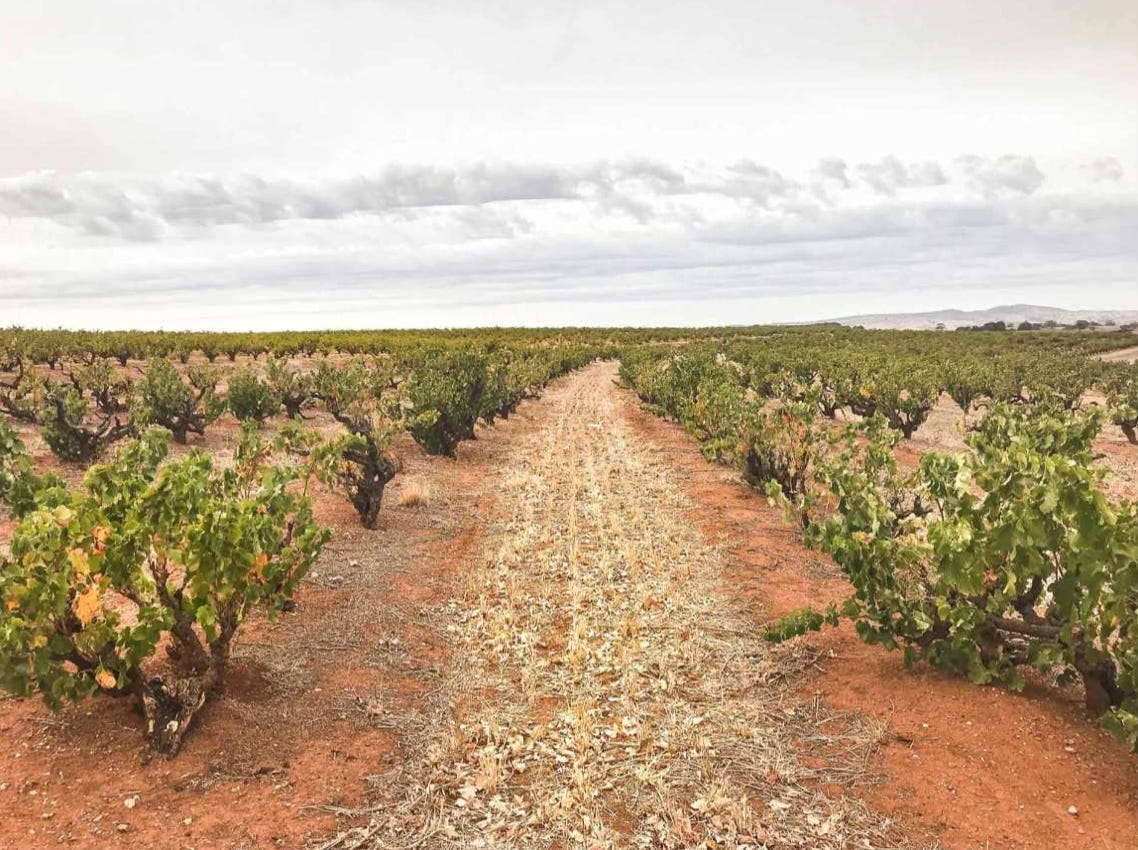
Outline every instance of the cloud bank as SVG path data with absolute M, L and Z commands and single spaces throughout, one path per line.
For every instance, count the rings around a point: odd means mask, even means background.
M 176 231 L 232 225 L 253 226 L 300 220 L 338 220 L 349 216 L 404 213 L 435 207 L 476 207 L 507 202 L 575 201 L 649 220 L 658 217 L 660 203 L 671 199 L 716 198 L 768 207 L 807 201 L 819 206 L 835 192 L 854 196 L 866 192 L 889 199 L 906 190 L 944 187 L 967 196 L 990 198 L 1033 195 L 1044 184 L 1045 176 L 1030 156 L 987 158 L 966 155 L 945 166 L 931 161 L 904 163 L 892 155 L 878 161 L 850 165 L 836 157 L 823 160 L 810 178 L 799 182 L 770 167 L 745 159 L 720 169 L 682 168 L 646 159 L 567 166 L 504 164 L 479 164 L 456 168 L 393 165 L 374 175 L 308 183 L 246 175 L 233 178 L 181 174 L 144 178 L 95 173 L 68 175 L 47 172 L 0 180 L 0 214 L 15 218 L 44 219 L 88 235 L 147 241 L 165 238 Z M 1090 179 L 1119 181 L 1123 174 L 1117 160 L 1100 159 L 1086 165 Z
M 1046 173 L 1030 155 L 962 156 L 946 161 L 905 161 L 893 155 L 862 163 L 827 157 L 801 176 L 748 159 L 720 166 L 639 159 L 571 164 L 479 163 L 453 167 L 391 165 L 368 175 L 305 181 L 258 176 L 71 174 L 40 172 L 0 181 L 0 313 L 20 323 L 101 326 L 297 327 L 373 325 L 753 322 L 818 318 L 867 309 L 865 298 L 892 299 L 923 308 L 933 296 L 962 307 L 1002 287 L 1019 301 L 1083 299 L 1077 306 L 1138 307 L 1138 202 L 1119 161 L 1104 157 Z

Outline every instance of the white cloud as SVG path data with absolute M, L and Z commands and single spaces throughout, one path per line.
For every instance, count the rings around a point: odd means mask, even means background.
M 151 241 L 227 225 L 255 226 L 300 220 L 336 220 L 356 215 L 400 214 L 411 217 L 437 207 L 476 207 L 515 202 L 520 210 L 531 203 L 564 202 L 604 213 L 617 212 L 645 225 L 656 217 L 703 216 L 709 203 L 732 206 L 740 203 L 796 214 L 843 202 L 843 195 L 865 188 L 888 199 L 910 190 L 943 189 L 943 198 L 1030 195 L 1042 186 L 1046 178 L 1031 157 L 1006 155 L 996 158 L 969 156 L 955 160 L 957 175 L 951 179 L 939 163 L 926 161 L 903 164 L 895 155 L 856 165 L 857 181 L 851 179 L 844 161 L 824 158 L 806 181 L 791 179 L 772 167 L 744 159 L 723 167 L 681 166 L 643 159 L 563 165 L 494 163 L 449 167 L 392 165 L 372 175 L 307 182 L 247 175 L 231 178 L 182 174 L 146 177 L 87 172 L 73 175 L 43 172 L 0 180 L 0 213 L 15 218 L 43 219 L 92 236 Z M 1110 173 L 1109 160 L 1098 160 L 1094 179 Z M 690 205 L 685 214 L 675 205 L 686 202 Z
M 905 165 L 896 156 L 888 156 L 875 163 L 864 163 L 858 166 L 857 172 L 861 179 L 877 193 L 889 196 L 895 195 L 899 189 L 928 187 L 943 185 L 948 181 L 940 165 L 934 162 L 918 162 Z
M 453 168 L 391 167 L 369 177 L 304 182 L 253 177 L 71 175 L 37 174 L 0 182 L 0 211 L 12 217 L 0 234 L 0 311 L 8 320 L 33 325 L 212 327 L 291 327 L 527 323 L 752 322 L 817 318 L 896 305 L 968 304 L 1008 291 L 1019 301 L 1065 298 L 1069 307 L 1105 300 L 1116 307 L 1138 307 L 1138 261 L 1132 235 L 1138 227 L 1138 200 L 1126 186 L 1085 175 L 1081 185 L 1053 190 L 1031 157 L 973 158 L 947 165 L 910 164 L 888 157 L 857 165 L 830 158 L 799 178 L 747 159 L 724 167 L 636 160 L 565 165 L 471 165 Z
M 967 176 L 971 186 L 986 198 L 1009 193 L 1013 194 L 1030 195 L 1043 185 L 1045 177 L 1032 157 L 1013 155 L 1005 155 L 993 159 L 972 155 L 958 158 L 956 163 Z
M 827 157 L 820 160 L 815 170 L 815 174 L 823 180 L 834 180 L 841 188 L 848 188 L 852 185 L 848 173 L 847 163 L 842 159 L 834 157 Z
M 1097 182 L 1117 182 L 1123 179 L 1124 173 L 1122 165 L 1116 157 L 1099 157 L 1083 165 L 1082 171 L 1091 180 Z

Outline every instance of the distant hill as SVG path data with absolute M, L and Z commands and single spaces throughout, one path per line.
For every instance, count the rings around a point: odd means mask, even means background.
M 941 325 L 948 330 L 963 326 L 973 326 L 1002 321 L 1014 327 L 1022 322 L 1041 323 L 1052 321 L 1062 325 L 1072 325 L 1081 320 L 1097 322 L 1101 324 L 1113 323 L 1117 325 L 1138 322 L 1138 310 L 1070 310 L 1044 306 L 1019 304 L 999 306 L 983 310 L 944 310 L 914 313 L 869 314 L 838 318 L 831 321 L 846 325 L 885 329 L 934 329 Z

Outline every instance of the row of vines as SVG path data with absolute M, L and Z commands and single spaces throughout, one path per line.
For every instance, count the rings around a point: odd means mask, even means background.
M 497 344 L 480 347 L 416 346 L 394 353 L 294 360 L 281 354 L 226 369 L 205 359 L 184 366 L 160 356 L 128 367 L 89 351 L 43 363 L 19 346 L 5 350 L 0 369 L 0 503 L 15 524 L 6 548 L 0 541 L 0 687 L 20 696 L 41 695 L 52 710 L 96 692 L 136 699 L 146 719 L 151 748 L 173 755 L 205 701 L 224 685 L 232 641 L 249 613 L 259 609 L 271 618 L 288 609 L 302 579 L 331 535 L 313 517 L 311 484 L 318 480 L 348 497 L 366 528 L 376 529 L 384 488 L 401 469 L 392 442 L 405 431 L 429 453 L 454 456 L 459 442 L 475 437 L 475 424 L 507 416 L 523 399 L 536 396 L 548 381 L 595 358 L 599 350 L 578 344 Z M 221 463 L 199 447 L 173 453 L 172 446 L 202 434 L 227 411 L 242 422 L 233 463 Z M 52 473 L 43 473 L 8 420 L 35 428 L 60 460 L 90 466 L 77 486 Z
M 707 458 L 733 464 L 801 526 L 805 543 L 832 556 L 852 587 L 843 604 L 797 611 L 767 625 L 767 638 L 778 641 L 849 619 L 861 638 L 972 679 L 1022 688 L 1027 667 L 1063 682 L 1081 683 L 1088 708 L 1138 751 L 1138 505 L 1107 496 L 1093 443 L 1111 420 L 1134 442 L 1138 413 L 1138 366 L 1101 362 L 1072 347 L 1060 351 L 1045 342 L 1019 350 L 953 334 L 905 334 L 845 341 L 815 329 L 714 345 L 627 348 L 622 355 L 621 376 L 656 413 L 677 419 L 700 438 Z M 899 463 L 894 449 L 923 423 L 944 392 L 958 402 L 968 449 L 957 453 L 925 451 L 914 469 Z
M 874 332 L 830 326 L 813 328 L 418 331 L 299 334 L 167 334 L 0 330 L 0 504 L 14 528 L 0 547 L 0 686 L 20 696 L 41 695 L 52 709 L 96 692 L 138 700 L 153 749 L 173 754 L 203 703 L 224 684 L 232 640 L 252 610 L 276 616 L 287 607 L 330 536 L 312 514 L 312 483 L 318 481 L 349 498 L 365 527 L 376 528 L 385 488 L 401 468 L 392 443 L 406 432 L 429 453 L 453 456 L 478 422 L 493 423 L 560 374 L 622 349 L 622 375 L 648 401 L 701 435 L 708 455 L 738 465 L 795 514 L 809 542 L 831 553 L 852 579 L 856 591 L 842 608 L 802 612 L 771 627 L 771 637 L 784 637 L 848 615 L 864 636 L 983 680 L 1018 684 L 1024 664 L 1083 679 L 1089 702 L 1132 740 L 1136 737 L 1135 561 L 1138 545 L 1134 505 L 1102 497 L 1089 446 L 1107 414 L 1133 437 L 1138 411 L 1134 371 L 1086 357 L 1133 341 L 1121 333 L 942 334 Z M 902 471 L 893 459 L 892 444 L 921 425 L 942 390 L 954 396 L 970 419 L 972 452 L 961 457 L 926 455 L 918 471 Z M 173 450 L 176 443 L 194 443 L 227 413 L 242 422 L 233 462 L 222 463 L 200 448 Z M 77 485 L 42 469 L 19 438 L 32 428 L 65 465 L 91 466 Z M 1098 393 L 1105 407 L 1082 409 L 1087 392 Z
M 796 339 L 807 345 L 885 345 L 908 351 L 934 345 L 938 350 L 1025 352 L 1044 350 L 1060 353 L 1094 354 L 1133 344 L 1133 334 L 1123 331 L 1088 333 L 1064 331 L 1020 333 L 1008 332 L 931 333 L 925 332 L 870 331 L 834 325 L 799 328 L 775 328 L 759 326 L 712 328 L 552 328 L 548 329 L 492 328 L 481 329 L 232 333 L 211 332 L 29 330 L 16 327 L 0 328 L 0 360 L 17 358 L 54 368 L 66 361 L 114 360 L 125 367 L 129 362 L 165 358 L 186 364 L 198 359 L 210 362 L 243 358 L 349 355 L 393 355 L 401 359 L 414 359 L 418 353 L 443 347 L 455 350 L 575 346 L 636 346 L 653 343 L 681 344 L 694 341 L 722 342 L 740 340 Z

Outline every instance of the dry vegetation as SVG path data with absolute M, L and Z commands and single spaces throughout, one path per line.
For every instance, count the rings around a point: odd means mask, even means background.
M 883 729 L 828 712 L 818 700 L 805 705 L 788 695 L 789 683 L 813 659 L 806 650 L 766 645 L 723 593 L 718 555 L 684 519 L 689 507 L 671 471 L 650 459 L 647 450 L 615 411 L 611 366 L 598 366 L 556 393 L 555 422 L 520 445 L 505 475 L 505 521 L 450 615 L 457 656 L 431 723 L 417 733 L 417 759 L 377 782 L 377 798 L 367 823 L 345 831 L 322 847 L 784 847 L 823 848 L 888 846 L 884 824 L 850 798 L 831 800 L 816 791 L 819 784 L 863 782 L 867 758 Z M 826 751 L 823 761 L 803 756 Z
M 403 482 L 399 493 L 398 504 L 402 507 L 418 507 L 428 505 L 432 499 L 432 492 L 429 484 L 419 479 L 410 478 Z

